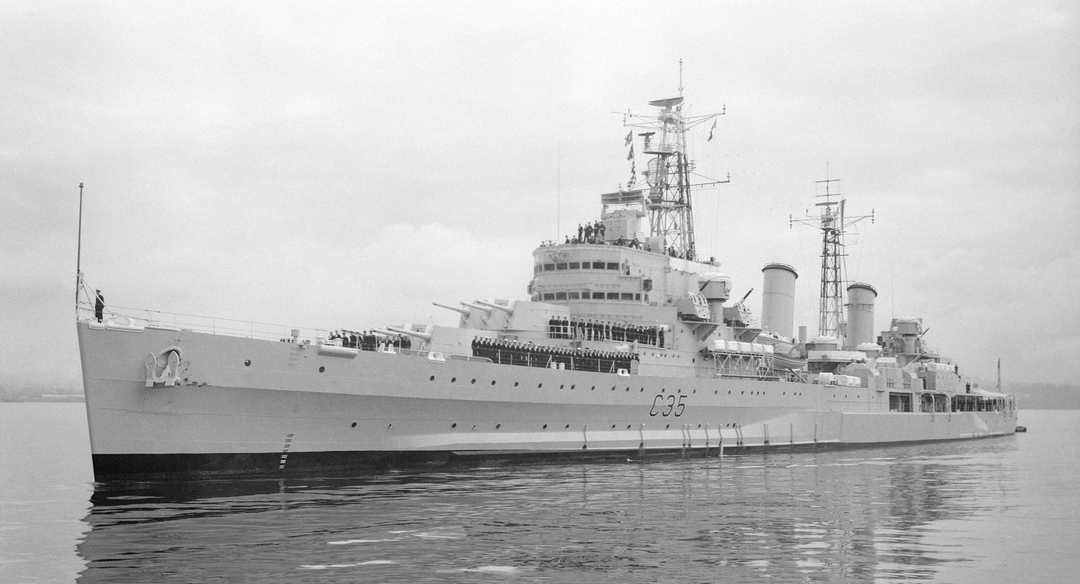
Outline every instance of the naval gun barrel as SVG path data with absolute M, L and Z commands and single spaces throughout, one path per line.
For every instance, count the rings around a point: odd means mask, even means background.
M 457 312 L 461 314 L 467 318 L 471 314 L 471 310 L 464 308 L 457 307 L 432 301 L 432 304 L 443 308 Z
M 742 298 L 737 304 L 742 304 L 749 296 L 754 290 L 754 288 L 751 288 Z
M 497 304 L 481 300 L 477 300 L 477 303 L 490 308 L 502 311 L 508 314 L 513 314 L 514 309 L 510 307 Z
M 429 333 L 425 333 L 396 327 L 388 326 L 386 328 L 390 331 L 397 333 L 406 335 L 423 340 L 423 341 L 428 342 L 433 336 Z
M 492 312 L 493 309 L 489 307 L 477 304 L 466 302 L 461 302 L 462 305 L 479 310 L 483 312 L 489 316 Z

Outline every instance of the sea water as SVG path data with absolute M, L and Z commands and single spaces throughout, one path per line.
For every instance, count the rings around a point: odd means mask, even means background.
M 1022 411 L 1020 419 L 1031 431 L 1016 436 L 907 446 L 845 450 L 787 451 L 626 463 L 516 465 L 442 472 L 396 473 L 352 479 L 93 484 L 84 405 L 63 403 L 0 403 L 0 582 L 608 582 L 886 582 L 920 580 L 940 582 L 1072 582 L 1080 568 L 1080 411 Z

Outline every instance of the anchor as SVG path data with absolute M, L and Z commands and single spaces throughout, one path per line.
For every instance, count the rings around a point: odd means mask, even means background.
M 173 346 L 162 350 L 156 355 L 152 353 L 148 354 L 145 360 L 146 374 L 145 387 L 154 387 L 158 382 L 167 387 L 172 387 L 181 382 L 180 377 L 180 369 L 182 361 L 182 350 L 178 347 Z M 187 362 L 182 362 L 186 369 Z

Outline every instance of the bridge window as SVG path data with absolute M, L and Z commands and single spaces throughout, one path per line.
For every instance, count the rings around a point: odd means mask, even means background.
M 622 293 L 621 295 L 621 299 L 624 300 L 633 300 L 633 293 Z
M 568 298 L 572 300 L 576 300 L 579 299 L 580 294 L 578 293 L 580 292 L 569 292 L 568 294 Z
M 543 296 L 543 300 L 546 301 L 554 300 L 555 298 L 555 294 L 553 293 L 544 293 Z
M 596 261 L 598 262 L 593 262 L 592 267 L 594 269 L 603 269 L 605 268 L 605 264 L 604 262 Z
M 556 270 L 566 270 L 567 268 L 567 263 L 557 263 L 556 266 Z
M 543 267 L 544 271 L 554 271 L 555 269 L 555 264 L 553 263 L 548 263 L 543 265 L 545 266 Z
M 620 268 L 619 263 L 612 263 L 610 262 L 606 264 L 606 269 L 611 270 L 619 270 Z
M 565 292 L 559 292 L 555 294 L 555 299 L 558 300 L 566 300 L 567 298 L 567 293 Z
M 607 299 L 612 300 L 618 300 L 619 298 L 619 293 L 615 292 L 611 292 L 613 293 L 607 293 Z
M 580 263 L 578 262 L 570 262 L 569 265 L 569 269 L 571 270 L 575 270 L 580 269 Z

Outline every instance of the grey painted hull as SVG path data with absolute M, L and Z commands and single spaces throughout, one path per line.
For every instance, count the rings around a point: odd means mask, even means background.
M 287 475 L 302 472 L 351 473 L 456 462 L 577 457 L 634 457 L 673 452 L 716 455 L 740 448 L 846 446 L 960 439 L 1010 434 L 1016 427 L 1016 411 L 929 413 L 890 413 L 888 393 L 870 389 L 748 379 L 655 377 L 534 368 L 450 359 L 439 363 L 422 355 L 363 351 L 347 356 L 324 354 L 316 346 L 167 329 L 111 330 L 83 320 L 78 325 L 91 443 L 96 479 L 220 475 Z M 146 356 L 174 346 L 184 352 L 180 384 L 147 386 Z

